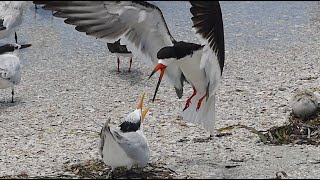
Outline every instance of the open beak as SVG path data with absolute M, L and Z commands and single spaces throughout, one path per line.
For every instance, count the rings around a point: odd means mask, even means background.
M 139 102 L 138 101 L 137 109 L 140 109 L 142 113 L 141 114 L 141 121 L 143 122 L 146 115 L 149 110 L 149 108 L 148 108 L 143 111 L 142 110 L 143 103 L 144 97 L 145 94 L 143 94 Z
M 142 118 L 141 119 L 142 123 L 143 123 L 146 115 L 150 108 L 145 109 L 142 113 Z
M 153 98 L 152 102 L 153 101 L 154 102 L 156 95 L 157 92 L 159 87 L 165 71 L 165 69 L 168 67 L 164 65 L 159 63 L 160 64 L 156 64 L 158 65 L 156 66 L 151 74 L 148 79 L 150 79 L 158 70 L 162 70 L 161 71 L 157 85 Z

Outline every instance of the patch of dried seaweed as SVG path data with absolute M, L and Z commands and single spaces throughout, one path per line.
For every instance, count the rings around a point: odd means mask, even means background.
M 154 164 L 150 163 L 147 166 L 143 168 L 133 167 L 129 170 L 128 170 L 124 167 L 120 167 L 115 170 L 113 174 L 114 179 L 115 178 L 125 178 L 134 179 L 138 178 L 147 179 L 173 179 L 175 173 L 172 169 L 166 168 L 158 164 Z M 90 160 L 84 163 L 76 164 L 66 167 L 66 170 L 69 171 L 73 172 L 73 173 L 81 178 L 86 178 L 105 179 L 110 170 L 101 160 Z
M 79 177 L 72 175 L 67 175 L 59 174 L 55 175 L 39 176 L 30 176 L 26 174 L 24 175 L 13 175 L 5 176 L 1 176 L 0 179 L 76 179 Z
M 105 179 L 110 170 L 101 160 L 97 159 L 92 159 L 94 160 L 89 160 L 83 163 L 74 164 L 66 167 L 65 168 L 66 173 L 53 175 L 41 176 L 28 176 L 27 174 L 23 174 L 8 176 L 4 176 L 0 177 L 0 179 L 31 179 L 35 178 L 46 179 L 57 179 L 55 178 L 64 179 Z M 170 168 L 166 168 L 158 164 L 153 163 L 149 163 L 146 167 L 142 168 L 133 167 L 130 171 L 125 168 L 118 168 L 114 171 L 113 176 L 115 178 L 124 179 L 174 179 L 176 173 L 172 170 Z
M 272 144 L 276 145 L 287 144 L 301 144 L 320 145 L 320 109 L 316 115 L 312 117 L 306 121 L 295 117 L 291 114 L 287 123 L 282 126 L 278 127 L 276 126 L 272 127 L 267 130 L 262 132 L 258 131 L 254 128 L 239 124 L 226 127 L 218 129 L 219 133 L 220 132 L 237 128 L 244 128 L 258 135 L 261 141 L 265 144 Z

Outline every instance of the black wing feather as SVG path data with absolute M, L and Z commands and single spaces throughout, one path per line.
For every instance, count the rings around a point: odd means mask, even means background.
M 215 53 L 217 55 L 220 67 L 221 75 L 223 70 L 225 57 L 224 33 L 223 27 L 222 14 L 220 5 L 218 1 L 190 1 L 191 5 L 190 11 L 194 17 L 191 18 L 193 22 L 193 28 L 195 28 L 197 33 L 201 35 L 205 39 L 207 39 L 211 48 Z

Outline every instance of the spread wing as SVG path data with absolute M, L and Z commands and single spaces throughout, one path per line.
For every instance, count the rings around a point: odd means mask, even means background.
M 219 2 L 217 1 L 190 1 L 191 5 L 190 12 L 192 13 L 193 29 L 195 31 L 196 35 L 200 41 L 204 46 L 200 64 L 200 68 L 204 68 L 207 78 L 209 85 L 209 92 L 214 93 L 220 81 L 224 65 L 225 56 L 224 37 L 222 14 Z
M 157 53 L 160 49 L 166 46 L 172 46 L 175 39 L 171 36 L 161 11 L 158 7 L 146 2 L 140 1 L 34 1 L 35 4 L 45 4 L 44 9 L 55 10 L 54 16 L 64 18 L 66 18 L 64 22 L 75 26 L 76 31 L 84 32 L 88 35 L 103 39 L 109 43 L 113 43 L 120 39 L 121 39 L 120 43 L 127 46 L 127 49 L 133 53 L 133 55 L 137 57 L 143 61 L 153 69 L 158 62 Z M 182 73 L 178 66 L 171 66 L 166 69 L 165 77 L 174 85 L 176 89 L 182 89 L 182 83 L 181 81 Z M 182 97 L 182 90 L 179 94 L 177 90 L 178 97 Z

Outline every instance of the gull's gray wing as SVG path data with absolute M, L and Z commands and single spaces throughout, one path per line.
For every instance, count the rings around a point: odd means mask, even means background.
M 34 1 L 35 4 L 45 4 L 44 9 L 55 10 L 54 16 L 62 18 L 66 18 L 64 22 L 75 26 L 76 31 L 84 32 L 88 35 L 103 39 L 109 43 L 113 43 L 120 39 L 121 39 L 120 43 L 127 46 L 127 48 L 134 56 L 139 58 L 153 69 L 158 62 L 157 53 L 160 49 L 166 46 L 172 46 L 175 39 L 171 36 L 161 11 L 158 7 L 146 2 L 140 1 Z M 165 77 L 174 85 L 177 90 L 177 94 L 180 99 L 182 95 L 182 80 L 181 82 L 182 73 L 179 67 L 172 65 L 166 69 Z

